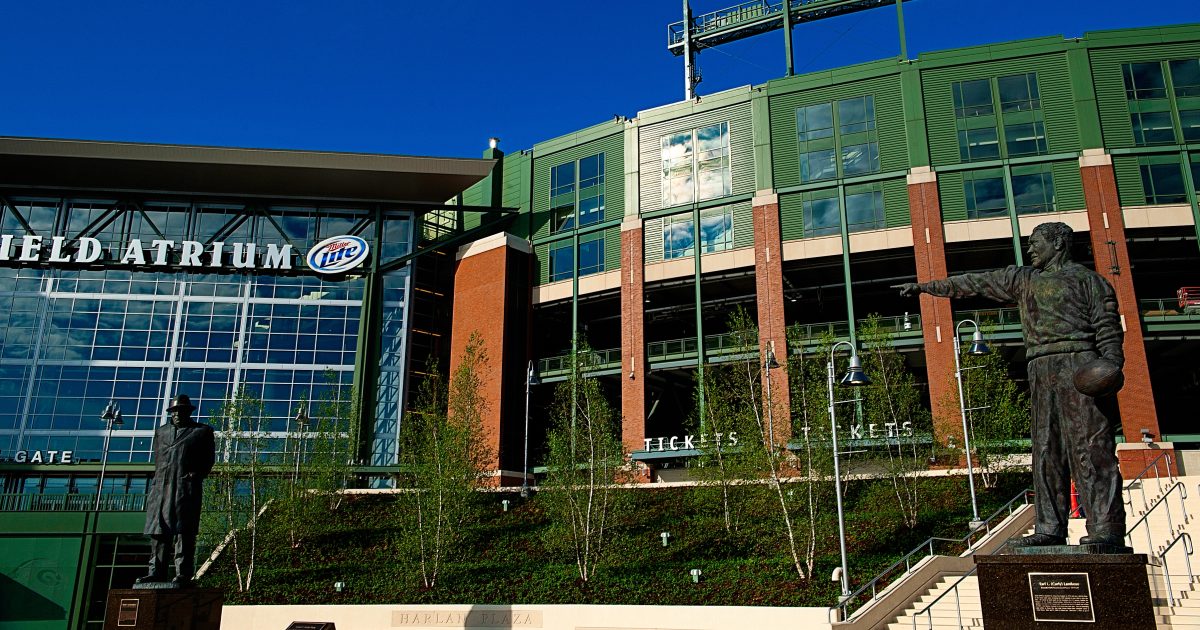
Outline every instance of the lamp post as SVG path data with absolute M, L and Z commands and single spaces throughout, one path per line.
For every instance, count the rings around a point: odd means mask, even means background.
M 308 424 L 310 420 L 305 408 L 300 405 L 297 410 L 297 414 L 294 419 L 297 427 L 297 447 L 295 455 L 295 464 L 293 478 L 293 494 L 295 491 L 295 486 L 297 482 L 303 447 L 304 435 L 304 431 L 308 428 Z
M 954 343 L 955 371 L 962 424 L 964 445 L 973 518 L 968 527 L 973 531 L 983 525 L 978 512 L 973 470 L 967 412 L 982 408 L 967 408 L 965 400 L 962 374 L 965 369 L 975 368 L 961 368 L 960 357 L 961 352 L 960 343 L 960 329 L 963 324 L 971 324 L 974 328 L 972 343 L 966 354 L 974 356 L 982 356 L 990 354 L 991 350 L 984 341 L 979 326 L 974 320 L 967 319 L 958 323 L 955 328 Z
M 520 496 L 527 499 L 530 495 L 530 490 L 528 482 L 529 427 L 530 407 L 530 391 L 532 386 L 540 384 L 540 380 L 534 370 L 534 364 L 531 359 L 528 363 L 526 383 L 524 445 L 524 458 L 522 484 Z
M 774 351 L 774 341 L 772 340 L 767 350 L 767 353 L 763 363 L 763 367 L 765 374 L 765 388 L 769 437 L 771 448 L 775 447 L 773 427 L 773 404 L 771 396 L 771 370 L 781 367 L 776 359 Z
M 835 490 L 838 521 L 841 564 L 840 579 L 843 599 L 850 595 L 844 517 L 843 499 L 842 495 L 835 409 L 836 404 L 854 400 L 834 401 L 834 379 L 835 373 L 834 356 L 839 347 L 844 345 L 849 347 L 852 353 L 847 371 L 839 383 L 842 386 L 858 387 L 868 385 L 872 382 L 863 371 L 860 359 L 855 351 L 854 345 L 848 341 L 839 341 L 831 347 L 827 365 L 828 411 L 831 424 L 831 433 L 833 453 Z
M 99 476 L 95 506 L 95 511 L 98 512 L 100 507 L 109 448 L 113 427 L 123 425 L 122 414 L 119 407 L 114 401 L 110 401 L 100 416 L 100 420 L 106 423 L 106 431 L 102 454 L 102 463 Z

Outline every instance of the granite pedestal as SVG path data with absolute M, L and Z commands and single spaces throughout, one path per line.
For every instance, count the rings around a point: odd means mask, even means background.
M 219 630 L 224 596 L 222 589 L 184 588 L 140 588 L 136 589 L 114 589 L 109 591 L 105 619 L 104 630 Z
M 1073 628 L 1136 630 L 1152 630 L 1156 627 L 1147 571 L 1146 554 L 1118 553 L 1081 553 L 1066 546 L 1056 549 L 1039 548 L 1036 553 L 1005 553 L 975 556 L 984 626 L 990 630 L 1005 630 L 1051 628 L 1058 630 Z

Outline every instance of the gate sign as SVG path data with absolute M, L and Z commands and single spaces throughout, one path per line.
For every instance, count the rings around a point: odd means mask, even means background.
M 333 274 L 342 273 L 357 267 L 365 261 L 369 253 L 369 248 L 367 242 L 358 236 L 342 235 L 326 239 L 313 247 L 308 253 L 306 259 L 307 264 L 313 271 L 323 274 Z

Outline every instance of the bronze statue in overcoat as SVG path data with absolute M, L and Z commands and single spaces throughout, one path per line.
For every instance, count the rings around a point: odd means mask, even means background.
M 214 430 L 211 426 L 195 422 L 191 416 L 195 409 L 187 395 L 178 395 L 168 409 L 171 421 L 158 427 L 155 432 L 154 457 L 155 471 L 146 500 L 146 515 L 144 531 L 153 540 L 149 575 L 138 579 L 138 583 L 163 581 L 167 579 L 168 550 L 173 549 L 172 557 L 175 570 L 173 581 L 178 585 L 190 584 L 194 571 L 195 540 L 199 529 L 204 480 L 214 466 L 215 450 Z

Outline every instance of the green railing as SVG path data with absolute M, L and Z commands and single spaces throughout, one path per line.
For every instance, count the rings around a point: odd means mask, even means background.
M 96 494 L 0 494 L 0 512 L 75 512 L 92 511 L 96 509 Z M 101 494 L 100 511 L 136 512 L 145 510 L 145 494 Z
M 1177 297 L 1157 299 L 1139 299 L 1139 310 L 1142 320 L 1150 327 L 1161 327 L 1156 325 L 1166 324 L 1171 325 L 1183 325 L 1187 327 L 1194 327 L 1200 324 L 1200 307 L 1193 307 L 1181 308 Z
M 596 350 L 581 356 L 581 370 L 585 373 L 608 369 L 619 368 L 621 363 L 621 353 L 619 348 Z M 570 362 L 571 354 L 557 356 L 539 359 L 537 363 L 538 375 L 543 378 L 563 375 L 569 373 L 571 366 Z
M 771 3 L 764 0 L 755 0 L 711 12 L 692 16 L 692 35 L 700 35 L 725 28 L 743 24 L 750 21 L 757 20 L 765 16 L 782 15 L 783 2 Z M 682 42 L 685 36 L 683 20 L 668 25 L 668 46 L 676 45 Z

